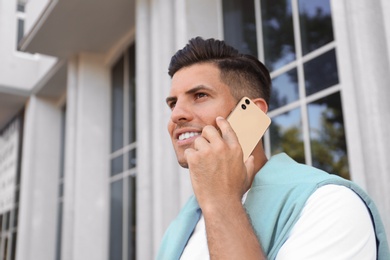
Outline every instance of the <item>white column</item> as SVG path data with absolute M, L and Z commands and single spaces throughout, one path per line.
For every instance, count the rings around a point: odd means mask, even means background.
M 60 137 L 61 113 L 60 109 L 51 102 L 35 96 L 32 96 L 26 108 L 25 113 L 23 143 L 20 193 L 19 218 L 16 259 L 21 260 L 36 259 L 47 260 L 51 260 L 55 258 L 56 232 L 56 225 L 58 205 L 58 200 L 60 145 Z
M 67 119 L 65 147 L 64 204 L 62 248 L 62 259 L 82 260 L 87 259 L 106 260 L 108 256 L 108 219 L 109 209 L 108 204 L 109 198 L 108 189 L 109 163 L 110 95 L 110 78 L 109 69 L 104 64 L 104 56 L 97 54 L 81 54 L 69 60 L 68 71 L 67 96 Z
M 358 156 L 351 156 L 352 180 L 356 176 L 360 176 L 359 180 L 364 179 L 367 192 L 373 199 L 378 207 L 390 239 L 390 199 L 388 192 L 390 185 L 390 161 L 388 157 L 390 150 L 390 112 L 390 104 L 387 100 L 390 96 L 390 71 L 388 41 L 389 35 L 385 34 L 390 25 L 385 23 L 390 19 L 383 19 L 388 15 L 382 8 L 381 0 L 366 1 L 361 0 L 332 1 L 335 25 L 334 26 L 337 44 L 337 51 L 345 112 L 349 154 Z M 358 152 L 353 148 L 359 148 Z M 355 164 L 360 166 L 354 168 Z M 360 178 L 363 174 L 365 178 Z
M 192 193 L 192 189 L 187 170 L 181 169 L 177 162 L 167 129 L 170 112 L 165 103 L 165 97 L 169 95 L 170 79 L 167 73 L 169 63 L 172 56 L 179 48 L 183 48 L 190 38 L 197 36 L 201 36 L 205 38 L 213 37 L 217 38 L 221 36 L 221 22 L 219 1 L 215 0 L 190 1 L 172 0 L 168 1 L 158 0 L 138 0 L 136 14 L 137 33 L 136 37 L 137 61 L 137 212 L 137 259 L 153 259 L 160 245 L 161 239 L 169 223 L 174 219 L 185 202 Z

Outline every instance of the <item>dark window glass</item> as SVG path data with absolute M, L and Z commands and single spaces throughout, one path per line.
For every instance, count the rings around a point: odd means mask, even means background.
M 129 151 L 128 156 L 128 169 L 130 169 L 136 167 L 136 149 L 132 149 L 134 150 Z
M 136 141 L 136 90 L 136 86 L 135 84 L 136 80 L 135 61 L 135 45 L 132 45 L 129 49 L 128 55 L 129 59 L 129 113 L 129 143 L 132 143 Z
M 128 234 L 128 246 L 127 244 L 128 250 L 128 260 L 132 260 L 136 259 L 136 178 L 131 176 L 127 178 L 129 190 L 128 191 L 128 229 L 129 227 Z
M 272 90 L 270 102 L 270 110 L 276 109 L 299 99 L 299 90 L 297 82 L 297 69 L 293 69 L 277 77 L 272 80 Z
M 229 44 L 233 46 L 241 52 L 243 53 L 250 54 L 257 57 L 258 56 L 257 47 L 257 40 L 255 14 L 254 1 L 227 0 L 223 0 L 223 13 L 224 35 L 224 40 Z
M 123 126 L 124 128 L 123 119 L 123 110 L 124 102 L 123 104 L 124 82 L 124 60 L 122 57 L 114 66 L 112 70 L 112 129 L 111 133 L 112 137 L 112 143 L 111 152 L 115 151 L 123 147 Z
M 64 177 L 64 172 L 65 154 L 65 145 L 66 119 L 66 106 L 64 106 L 61 111 L 61 126 L 60 135 L 61 133 L 60 142 L 60 179 L 63 179 Z
M 6 211 L 5 218 L 5 231 L 8 231 L 10 228 L 10 223 L 11 225 L 10 220 L 10 213 L 11 213 L 9 210 L 7 213 Z
M 271 153 L 275 154 L 283 152 L 287 153 L 290 156 L 297 161 L 303 163 L 305 162 L 304 150 L 304 146 L 302 134 L 302 130 L 300 109 L 295 109 L 280 115 L 272 118 L 272 123 L 269 130 L 271 139 Z
M 16 258 L 16 250 L 17 236 L 17 232 L 13 232 L 12 237 L 12 244 L 10 259 L 13 260 Z
M 312 156 L 313 166 L 320 168 L 330 173 L 336 174 L 348 179 L 350 178 L 349 171 L 346 142 L 340 94 L 337 93 L 308 104 L 308 110 L 310 133 L 311 148 Z
M 334 49 L 327 52 L 316 58 L 305 63 L 304 66 L 305 82 L 306 94 L 307 96 L 315 93 L 327 88 L 335 85 L 339 83 L 338 72 L 335 50 Z
M 123 231 L 123 216 L 122 212 L 123 198 L 123 183 L 122 179 L 112 183 L 111 186 L 111 191 L 110 199 L 111 197 L 110 214 L 110 243 L 109 256 L 110 254 L 109 260 L 122 260 L 123 238 L 122 229 Z
M 61 252 L 62 234 L 62 224 L 63 204 L 61 201 L 58 205 L 58 211 L 57 224 L 57 228 L 56 247 L 56 260 L 60 260 L 61 258 Z
M 111 160 L 111 176 L 115 175 L 119 173 L 123 172 L 123 155 L 119 155 L 121 156 L 115 157 L 115 158 Z
M 7 259 L 8 249 L 8 237 L 4 237 L 3 240 L 3 244 L 2 242 L 3 246 L 3 258 L 1 259 Z
M 20 12 L 25 12 L 25 4 L 23 3 L 18 3 L 17 6 L 17 11 Z
M 333 33 L 331 11 L 330 4 L 330 0 L 299 0 L 299 7 L 300 23 L 301 33 L 302 51 L 304 55 L 328 43 L 333 41 Z
M 261 0 L 261 12 L 263 37 L 265 65 L 272 71 L 294 60 L 296 56 L 295 51 L 294 36 L 292 14 L 291 0 Z
M 24 23 L 25 23 L 23 19 L 18 19 L 18 28 L 17 39 L 17 43 L 19 43 L 22 39 L 24 35 Z
M 17 206 L 14 210 L 13 222 L 12 227 L 15 228 L 17 227 L 18 223 L 18 208 Z

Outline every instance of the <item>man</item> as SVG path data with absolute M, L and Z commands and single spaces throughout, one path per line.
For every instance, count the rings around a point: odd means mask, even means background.
M 309 166 L 296 163 L 285 154 L 275 155 L 268 160 L 263 149 L 262 140 L 258 143 L 250 157 L 244 162 L 241 148 L 234 132 L 225 119 L 241 98 L 247 95 L 262 111 L 267 112 L 271 85 L 269 73 L 265 66 L 252 56 L 242 54 L 222 41 L 212 39 L 204 40 L 198 37 L 189 41 L 187 45 L 173 56 L 169 68 L 169 74 L 172 78 L 171 89 L 166 101 L 171 110 L 171 116 L 168 128 L 179 164 L 189 170 L 194 194 L 183 208 L 179 215 L 166 232 L 157 259 L 344 259 L 390 259 L 389 251 L 384 229 L 375 206 L 365 193 L 353 183 Z

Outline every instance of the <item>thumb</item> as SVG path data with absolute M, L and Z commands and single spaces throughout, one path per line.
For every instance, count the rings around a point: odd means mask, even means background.
M 252 155 L 245 161 L 245 165 L 247 172 L 247 190 L 249 189 L 252 184 L 254 178 L 256 173 L 255 170 L 254 160 L 254 156 Z

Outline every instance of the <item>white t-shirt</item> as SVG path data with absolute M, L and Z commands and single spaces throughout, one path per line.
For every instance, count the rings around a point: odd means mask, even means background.
M 376 240 L 372 222 L 367 208 L 362 200 L 352 191 L 344 186 L 334 185 L 327 185 L 318 189 L 310 196 L 303 209 L 299 219 L 291 231 L 287 240 L 281 248 L 275 260 L 301 259 L 299 260 L 312 259 L 376 259 Z M 210 259 L 207 243 L 205 224 L 203 214 L 198 223 L 181 256 L 181 260 L 189 260 Z M 245 202 L 246 193 L 243 199 Z

